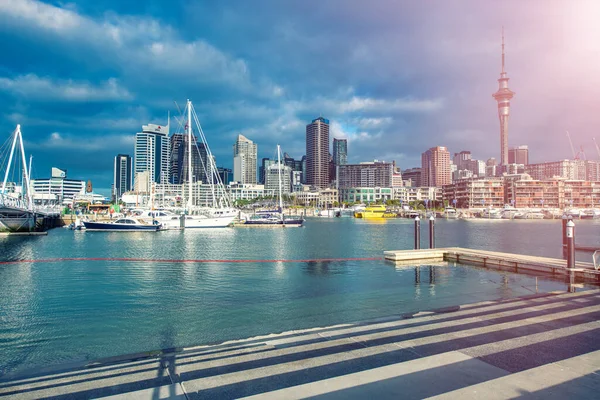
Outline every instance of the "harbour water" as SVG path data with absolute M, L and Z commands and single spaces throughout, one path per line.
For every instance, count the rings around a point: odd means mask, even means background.
M 351 322 L 473 302 L 567 289 L 565 282 L 463 266 L 439 265 L 415 267 L 398 267 L 380 260 L 317 261 L 321 259 L 381 257 L 384 250 L 409 249 L 413 243 L 413 222 L 409 220 L 364 221 L 351 218 L 310 219 L 304 228 L 276 229 L 224 229 L 147 233 L 87 232 L 53 229 L 44 237 L 0 237 L 0 360 L 0 376 L 65 363 L 157 349 L 211 343 L 297 329 Z M 561 257 L 561 221 L 437 220 L 436 237 L 438 247 L 457 246 L 553 257 Z M 584 245 L 599 245 L 600 221 L 577 221 L 577 243 Z M 424 223 L 422 244 L 426 244 L 427 227 Z M 591 254 L 579 254 L 580 259 L 590 261 Z M 210 262 L 192 262 L 188 260 L 214 260 Z M 271 260 L 315 260 L 297 262 Z M 128 258 L 138 261 L 110 260 Z

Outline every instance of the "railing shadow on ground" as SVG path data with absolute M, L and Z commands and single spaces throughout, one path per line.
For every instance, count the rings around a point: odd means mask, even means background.
M 548 334 L 561 329 L 597 321 L 600 317 L 600 311 L 591 310 L 585 312 L 587 307 L 599 305 L 600 301 L 597 296 L 582 294 L 578 300 L 591 300 L 587 302 L 574 302 L 542 310 L 524 310 L 522 314 L 498 317 L 447 327 L 440 327 L 424 331 L 419 329 L 415 332 L 402 332 L 407 330 L 469 318 L 473 315 L 483 317 L 487 312 L 481 310 L 454 318 L 449 313 L 436 320 L 421 324 L 411 321 L 403 325 L 384 328 L 356 325 L 365 329 L 355 333 L 349 332 L 336 335 L 334 330 L 329 331 L 332 335 L 321 337 L 322 348 L 310 350 L 310 345 L 318 342 L 313 339 L 301 340 L 272 349 L 273 355 L 267 353 L 260 359 L 251 360 L 254 354 L 226 354 L 222 359 L 231 359 L 218 365 L 209 366 L 219 359 L 218 352 L 208 352 L 208 358 L 202 358 L 202 352 L 191 354 L 177 354 L 173 348 L 165 348 L 154 367 L 148 365 L 144 370 L 158 369 L 157 376 L 153 378 L 67 393 L 59 388 L 76 383 L 120 377 L 128 375 L 117 371 L 102 376 L 46 385 L 34 389 L 14 387 L 1 393 L 5 395 L 30 393 L 34 398 L 40 390 L 52 388 L 58 389 L 55 394 L 59 398 L 88 398 L 128 392 L 152 387 L 158 395 L 158 387 L 180 382 L 217 378 L 222 375 L 240 373 L 244 374 L 264 368 L 275 369 L 267 376 L 247 379 L 233 384 L 225 384 L 197 391 L 196 394 L 205 397 L 241 397 L 290 387 L 444 353 L 451 351 L 462 351 L 468 354 L 468 348 L 492 344 L 501 340 L 525 340 L 535 334 Z M 600 329 L 593 329 L 564 338 L 540 340 L 532 344 L 525 343 L 507 351 L 496 351 L 479 358 L 486 363 L 510 372 L 519 371 L 517 367 L 511 365 L 509 360 L 521 360 L 521 355 L 526 354 L 535 362 L 520 361 L 521 368 L 532 368 L 550 362 L 600 349 L 600 342 L 594 339 L 600 333 Z M 558 300 L 551 297 L 527 303 L 531 307 L 552 306 Z M 432 343 L 394 348 L 384 347 L 430 338 Z M 311 363 L 322 358 L 340 356 L 339 360 L 328 362 L 323 365 L 310 367 Z M 562 312 L 576 311 L 581 308 L 579 314 L 568 317 L 552 319 L 552 315 Z M 307 366 L 296 371 L 287 371 L 287 366 L 298 361 Z M 495 328 L 499 327 L 489 332 L 468 334 L 470 330 Z M 550 317 L 547 322 L 527 321 L 542 316 Z M 369 334 L 383 333 L 390 333 L 383 337 L 364 338 Z M 432 371 L 419 373 L 413 378 L 418 379 L 429 376 Z M 511 322 L 518 325 L 504 329 L 497 325 Z M 378 354 L 368 354 L 368 349 L 385 349 Z M 455 386 L 448 386 L 443 390 L 451 390 Z M 512 309 L 509 304 L 502 312 Z M 348 325 L 338 329 L 352 329 Z M 9 387 L 0 383 L 0 389 Z M 357 357 L 348 357 L 355 352 Z M 135 369 L 131 374 L 140 373 Z M 176 365 L 183 370 L 177 371 Z M 194 355 L 200 359 L 193 360 Z

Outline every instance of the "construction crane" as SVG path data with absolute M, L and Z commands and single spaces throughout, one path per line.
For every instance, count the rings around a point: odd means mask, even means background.
M 577 157 L 575 151 L 570 135 L 568 131 L 566 131 L 566 134 L 568 138 L 570 145 L 572 151 L 573 159 L 577 159 Z
M 594 143 L 599 157 L 600 159 L 600 148 L 594 137 L 593 139 Z
M 586 160 L 585 151 L 584 153 L 583 146 L 580 146 L 580 148 L 579 152 L 575 153 L 575 150 L 572 142 L 571 137 L 568 131 L 566 131 L 567 137 L 568 137 L 574 160 L 579 160 L 581 159 Z

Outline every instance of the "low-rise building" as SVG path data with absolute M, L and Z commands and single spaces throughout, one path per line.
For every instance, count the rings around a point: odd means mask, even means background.
M 47 201 L 52 201 L 61 204 L 70 204 L 75 196 L 80 195 L 84 195 L 86 192 L 86 183 L 82 180 L 67 179 L 67 171 L 53 167 L 51 171 L 51 177 L 44 179 L 35 179 L 31 181 L 32 195 L 34 201 L 39 198 L 42 198 Z
M 394 191 L 394 189 L 390 187 L 352 187 L 348 188 L 343 188 L 339 189 L 340 202 L 353 203 L 374 203 L 378 201 L 383 201 L 392 200 Z
M 502 178 L 474 178 L 456 181 L 455 183 L 443 186 L 443 199 L 450 204 L 456 204 L 457 207 L 462 208 L 493 207 L 501 207 L 505 204 L 504 187 L 504 182 Z
M 402 188 L 394 188 L 393 200 L 399 200 L 403 204 L 408 204 L 414 202 L 421 202 L 426 200 L 431 201 L 442 202 L 442 188 L 434 187 L 404 187 Z

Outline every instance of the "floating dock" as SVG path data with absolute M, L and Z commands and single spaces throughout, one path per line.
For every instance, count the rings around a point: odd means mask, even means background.
M 450 248 L 384 251 L 384 259 L 404 264 L 417 265 L 423 263 L 447 261 L 517 272 L 525 272 L 549 275 L 570 277 L 587 282 L 600 283 L 600 270 L 595 270 L 593 263 L 576 261 L 576 268 L 568 269 L 566 260 L 517 254 L 460 248 Z

